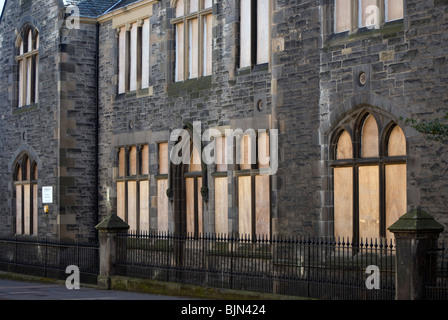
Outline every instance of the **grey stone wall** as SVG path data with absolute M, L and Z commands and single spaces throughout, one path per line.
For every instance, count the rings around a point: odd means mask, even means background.
M 331 18 L 332 4 L 325 4 L 322 8 L 322 19 L 323 23 L 322 36 L 324 40 L 321 51 L 320 80 L 320 125 L 319 134 L 323 146 L 321 171 L 323 179 L 329 181 L 331 173 L 327 166 L 329 145 L 332 130 L 344 118 L 363 106 L 371 107 L 383 113 L 400 125 L 405 132 L 407 143 L 407 186 L 408 210 L 419 204 L 439 221 L 446 224 L 447 220 L 444 207 L 447 182 L 443 177 L 446 173 L 445 159 L 446 147 L 442 144 L 429 141 L 406 125 L 401 119 L 410 117 L 420 120 L 426 120 L 443 117 L 446 112 L 448 93 L 446 83 L 447 59 L 447 34 L 446 29 L 448 16 L 446 1 L 421 1 L 405 0 L 405 19 L 388 23 L 377 30 L 366 31 L 340 37 L 331 36 Z M 323 192 L 322 222 L 328 221 L 329 225 L 323 224 L 324 228 L 332 229 L 332 205 L 331 192 Z M 367 74 L 367 84 L 362 87 L 357 84 L 358 74 L 363 71 Z
M 15 234 L 15 197 L 12 178 L 15 158 L 21 152 L 26 151 L 36 159 L 39 165 L 38 180 L 39 197 L 38 202 L 38 216 L 39 236 L 54 238 L 96 238 L 96 233 L 92 229 L 96 221 L 96 82 L 96 25 L 82 25 L 80 30 L 67 30 L 62 23 L 64 10 L 51 1 L 32 1 L 19 6 L 8 1 L 0 28 L 2 39 L 2 59 L 0 76 L 1 90 L 0 108 L 1 116 L 1 187 L 2 201 L 0 216 L 2 220 L 0 232 L 7 235 Z M 16 32 L 28 23 L 39 30 L 39 103 L 21 108 L 17 108 L 17 65 L 15 58 L 17 52 L 15 46 Z M 44 215 L 41 194 L 42 186 L 54 186 L 54 200 L 49 213 Z
M 380 29 L 343 36 L 332 35 L 332 1 L 305 0 L 301 1 L 272 0 L 271 45 L 271 61 L 267 67 L 251 70 L 238 68 L 239 48 L 239 0 L 214 1 L 213 72 L 211 76 L 174 84 L 174 29 L 170 20 L 175 14 L 169 0 L 154 2 L 151 20 L 151 89 L 117 95 L 118 59 L 117 36 L 110 20 L 101 22 L 98 27 L 93 23 L 82 23 L 80 30 L 59 30 L 57 22 L 62 10 L 51 2 L 35 1 L 24 6 L 8 5 L 0 29 L 0 111 L 1 115 L 0 192 L 0 234 L 11 234 L 14 229 L 14 197 L 11 166 L 18 151 L 28 150 L 37 156 L 39 167 L 39 186 L 54 185 L 56 201 L 49 215 L 39 215 L 39 232 L 43 235 L 74 238 L 92 238 L 96 236 L 95 223 L 116 210 L 116 152 L 118 146 L 148 143 L 150 152 L 150 225 L 157 226 L 156 179 L 158 172 L 157 143 L 169 141 L 171 131 L 200 120 L 203 130 L 214 127 L 279 129 L 279 171 L 271 179 L 271 203 L 272 233 L 332 235 L 332 205 L 333 207 L 329 153 L 332 131 L 342 120 L 361 108 L 374 108 L 394 120 L 405 130 L 408 153 L 408 206 L 420 205 L 443 224 L 448 223 L 445 212 L 446 175 L 445 146 L 432 142 L 404 125 L 400 117 L 427 119 L 443 116 L 448 105 L 447 84 L 447 30 L 448 11 L 446 1 L 405 0 L 405 20 L 387 24 Z M 14 57 L 15 31 L 26 19 L 35 23 L 41 32 L 39 105 L 15 110 L 15 85 L 17 70 Z M 237 190 L 234 169 L 229 169 L 229 214 L 232 230 L 237 231 Z M 213 232 L 214 199 L 213 166 L 208 167 L 210 198 L 204 205 L 206 231 Z M 357 76 L 362 70 L 369 76 L 364 87 L 357 86 Z M 266 107 L 260 113 L 254 105 L 261 99 Z M 96 53 L 97 44 L 99 64 L 97 76 Z
M 0 219 L 0 234 L 10 235 L 15 233 L 15 197 L 13 185 L 13 164 L 20 152 L 25 151 L 34 156 L 38 163 L 39 177 L 38 186 L 56 185 L 55 172 L 57 171 L 58 143 L 53 131 L 57 124 L 57 73 L 55 67 L 57 59 L 55 54 L 58 50 L 58 33 L 55 28 L 58 20 L 59 8 L 52 2 L 40 1 L 27 2 L 23 5 L 8 0 L 0 27 L 1 40 L 0 87 L 0 135 L 1 139 L 0 150 L 0 188 L 1 192 Z M 25 24 L 31 24 L 40 31 L 39 67 L 39 104 L 17 109 L 17 77 L 18 67 L 15 60 L 17 53 L 15 46 L 16 34 Z M 38 221 L 41 236 L 53 236 L 58 233 L 55 213 L 53 209 L 49 215 L 45 215 L 40 211 Z M 40 194 L 39 190 L 39 208 L 42 209 Z

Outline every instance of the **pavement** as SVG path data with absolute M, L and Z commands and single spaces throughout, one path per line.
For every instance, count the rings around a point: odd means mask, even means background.
M 66 288 L 65 284 L 53 283 L 42 283 L 17 280 L 4 279 L 0 279 L 0 300 L 156 300 L 160 301 L 165 300 L 188 300 L 180 297 L 172 297 L 152 294 L 107 290 L 102 290 L 94 288 L 81 286 L 80 289 L 76 289 L 70 290 Z

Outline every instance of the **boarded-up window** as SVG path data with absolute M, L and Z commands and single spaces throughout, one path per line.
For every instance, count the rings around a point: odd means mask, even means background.
M 202 171 L 201 158 L 199 150 L 194 146 L 192 153 L 189 167 L 189 171 L 186 175 L 186 198 L 187 220 L 187 233 L 194 235 L 198 235 L 203 233 L 203 222 L 202 199 L 201 193 L 202 183 Z
M 352 0 L 335 0 L 335 32 L 338 33 L 346 31 L 348 31 L 351 29 L 352 19 L 351 20 L 352 14 Z
M 30 159 L 27 155 L 22 155 L 17 161 L 15 167 L 15 183 L 14 181 L 15 189 L 16 217 L 16 234 L 21 235 L 37 235 L 38 231 L 38 191 L 37 178 L 38 180 L 37 164 Z
M 176 4 L 176 17 L 171 21 L 175 26 L 176 35 L 175 36 L 175 81 L 177 82 L 209 75 L 212 73 L 212 50 L 213 46 L 212 39 L 212 30 L 213 26 L 211 1 L 187 0 L 179 0 Z
M 338 167 L 334 168 L 334 234 L 337 236 L 351 236 L 353 231 L 353 168 L 351 167 Z M 353 155 L 352 140 L 348 132 L 344 130 L 340 137 L 339 137 L 336 149 L 337 153 L 337 160 L 352 159 Z
M 162 232 L 166 232 L 169 230 L 168 209 L 168 202 L 169 200 L 167 195 L 168 185 L 168 143 L 159 143 L 158 148 L 159 176 L 157 180 L 157 227 L 158 231 Z
M 262 237 L 267 238 L 270 234 L 270 175 L 259 175 L 259 169 L 270 165 L 268 161 L 262 164 L 257 160 L 256 153 L 249 150 L 257 150 L 261 153 L 268 153 L 269 145 L 269 140 L 266 132 L 262 132 L 256 139 L 251 139 L 250 135 L 245 135 L 241 141 L 240 147 L 241 151 L 240 155 L 241 159 L 241 174 L 238 178 L 238 229 L 240 234 L 249 237 Z
M 18 104 L 19 108 L 24 106 L 33 104 L 38 102 L 39 57 L 39 33 L 35 30 L 27 27 L 23 34 L 20 35 L 18 41 L 18 55 L 16 59 L 18 67 L 18 88 L 17 86 Z
M 136 146 L 122 147 L 118 149 L 117 157 L 118 166 L 117 182 L 117 215 L 122 219 L 129 224 L 131 230 L 138 231 L 149 231 L 150 227 L 149 222 L 149 149 L 147 144 L 140 146 Z
M 240 0 L 240 67 L 242 68 L 254 65 L 268 63 L 270 54 L 270 8 L 269 1 L 265 0 L 258 0 L 254 1 Z
M 389 21 L 398 20 L 403 18 L 404 12 L 403 0 L 385 0 L 386 5 L 385 6 L 385 13 L 386 21 Z
M 359 28 L 379 29 L 385 22 L 403 19 L 404 13 L 404 4 L 403 0 L 386 0 L 382 1 L 378 0 L 334 0 L 334 33 L 339 33 L 349 31 L 355 31 Z
M 360 238 L 375 238 L 379 237 L 379 216 L 380 218 L 379 210 L 380 206 L 379 199 L 379 166 L 361 166 L 358 168 L 359 172 L 359 232 Z
M 376 121 L 373 116 L 369 115 L 366 119 L 362 128 L 361 144 L 362 156 L 363 158 L 367 158 L 378 157 L 378 126 Z
M 131 22 L 126 26 L 121 26 L 118 30 L 118 64 L 119 68 L 118 83 L 118 93 L 120 94 L 125 92 L 148 88 L 149 87 L 150 73 L 150 26 L 149 17 L 138 22 L 137 21 Z
M 359 0 L 358 9 L 359 9 L 358 22 L 359 27 L 367 27 L 378 25 L 381 23 L 380 18 L 381 20 L 380 13 L 380 8 L 377 0 Z
M 397 221 L 407 210 L 407 179 L 406 164 L 387 164 L 386 169 L 386 227 L 388 227 Z M 391 132 L 388 141 L 388 157 L 398 157 L 406 155 L 406 141 L 404 133 L 399 126 L 396 126 Z M 386 238 L 393 238 L 393 234 L 387 231 Z
M 215 222 L 215 232 L 219 234 L 224 234 L 228 233 L 229 229 L 228 223 L 228 177 L 219 175 L 215 177 Z M 227 162 L 226 141 L 225 137 L 220 136 L 215 138 L 216 146 L 215 144 L 216 156 L 216 171 L 219 173 L 223 173 L 227 171 Z
M 228 177 L 216 177 L 215 180 L 215 232 L 221 234 L 225 234 L 229 232 L 228 225 Z
M 392 234 L 386 230 L 392 224 L 402 215 L 406 212 L 406 143 L 404 134 L 400 127 L 394 126 L 384 140 L 379 139 L 379 125 L 374 116 L 370 114 L 365 117 L 360 130 L 359 138 L 360 143 L 353 144 L 350 134 L 344 130 L 339 136 L 335 148 L 335 159 L 333 166 L 334 224 L 334 234 L 338 237 L 372 238 L 384 237 L 392 238 Z M 381 147 L 380 142 L 386 144 Z M 360 154 L 359 158 L 354 156 Z

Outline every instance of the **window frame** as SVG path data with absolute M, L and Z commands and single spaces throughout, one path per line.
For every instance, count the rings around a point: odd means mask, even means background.
M 201 194 L 200 189 L 203 185 L 202 176 L 202 159 L 200 158 L 202 154 L 202 150 L 198 150 L 192 143 L 191 149 L 190 147 L 191 155 L 190 164 L 188 164 L 188 170 L 184 175 L 186 187 L 186 214 L 187 234 L 197 237 L 204 234 L 204 211 L 203 198 Z M 187 180 L 193 180 L 193 212 L 191 213 L 192 217 L 192 222 L 191 224 L 189 213 L 188 215 L 189 203 L 189 199 L 188 195 L 189 191 L 188 184 Z M 193 230 L 188 230 L 188 226 L 192 225 Z M 199 164 L 192 161 L 199 160 Z M 199 158 L 195 159 L 196 154 Z
M 38 165 L 36 161 L 30 157 L 28 153 L 24 153 L 15 161 L 14 168 L 13 182 L 16 206 L 15 211 L 16 222 L 15 233 L 17 235 L 38 236 Z M 25 213 L 27 209 L 25 206 L 25 187 L 29 185 L 29 197 L 28 201 L 29 209 L 28 207 L 29 215 L 27 222 Z M 17 191 L 20 187 L 21 198 L 20 213 L 18 212 L 19 208 L 17 205 L 18 201 L 19 201 Z M 20 214 L 20 218 L 19 220 L 18 214 Z
M 135 227 L 136 227 L 134 231 L 138 231 L 142 229 L 141 222 L 141 210 L 140 206 L 142 201 L 140 191 L 140 182 L 150 182 L 149 163 L 149 144 L 137 144 L 135 145 L 130 145 L 117 147 L 116 158 L 116 162 L 117 172 L 115 180 L 115 184 L 117 189 L 117 214 L 128 224 L 130 220 L 129 215 L 129 183 L 134 181 L 136 184 L 135 200 L 136 206 Z M 120 213 L 118 209 L 119 195 L 118 186 L 120 183 L 124 184 L 123 206 L 124 212 Z M 148 167 L 145 174 L 142 165 L 143 165 L 142 154 L 144 147 L 147 147 Z M 131 169 L 131 153 L 132 148 L 136 148 L 135 167 L 135 174 L 132 174 Z M 121 167 L 121 163 L 120 154 L 122 149 L 124 152 L 124 168 Z M 148 225 L 149 223 L 148 232 L 150 227 L 149 216 L 149 206 L 148 207 Z M 120 175 L 123 169 L 124 175 Z M 149 205 L 149 194 L 147 196 Z
M 210 7 L 205 8 L 206 0 L 198 0 L 198 11 L 190 12 L 189 4 L 191 0 L 183 0 L 183 15 L 179 16 L 176 14 L 179 4 L 179 0 L 176 1 L 172 1 L 172 6 L 175 10 L 175 17 L 171 19 L 171 23 L 174 27 L 174 41 L 175 47 L 174 68 L 174 82 L 181 82 L 193 79 L 209 76 L 213 74 L 213 61 L 212 57 L 213 53 L 213 34 L 212 30 L 213 26 L 213 10 L 214 0 L 212 2 Z M 197 20 L 197 47 L 194 48 L 197 52 L 197 75 L 192 77 L 192 73 L 190 60 L 193 59 L 190 47 L 190 24 L 193 20 Z M 210 52 L 207 49 L 204 43 L 206 41 L 205 32 L 210 28 Z M 179 53 L 178 42 L 179 35 L 182 39 L 182 51 Z M 207 25 L 207 29 L 204 28 L 204 23 L 210 15 L 211 25 Z M 210 59 L 210 65 L 206 66 L 207 60 L 205 57 L 207 52 L 211 54 Z M 177 25 L 182 25 L 182 35 L 179 34 Z M 183 69 L 181 74 L 179 72 L 179 66 Z M 207 67 L 211 70 L 208 74 Z
M 259 156 L 260 130 L 255 135 L 247 139 L 255 139 L 256 142 L 254 147 L 247 145 L 250 149 L 254 148 L 256 160 L 249 164 L 249 168 L 244 168 L 242 165 L 244 161 L 238 158 L 234 170 L 236 194 L 236 204 L 238 208 L 238 214 L 236 223 L 238 226 L 238 232 L 240 237 L 247 237 L 253 240 L 261 238 L 268 239 L 271 237 L 272 231 L 271 202 L 272 204 L 271 195 L 272 189 L 270 175 L 262 175 L 260 169 L 270 165 L 266 164 L 261 164 L 259 161 Z M 269 220 L 268 233 L 257 233 L 257 177 L 267 177 L 268 183 L 269 205 L 269 213 L 268 211 Z M 240 207 L 240 179 L 245 177 L 250 177 L 251 210 L 250 215 L 251 224 L 250 228 L 251 228 L 250 234 L 242 234 L 240 228 L 241 214 Z M 240 139 L 240 143 L 236 143 L 235 148 L 241 147 L 241 143 L 244 141 L 244 137 L 246 137 L 251 133 L 245 133 L 235 139 Z M 239 155 L 245 157 L 246 151 L 242 154 L 237 151 L 235 154 L 237 159 Z M 269 129 L 265 129 L 265 133 L 269 139 Z M 269 148 L 265 151 L 268 152 Z M 254 156 L 253 152 L 251 156 Z
M 337 16 L 337 4 L 335 1 L 332 14 L 333 18 L 332 34 L 339 35 L 337 34 L 354 33 L 360 30 L 366 30 L 378 28 L 374 25 L 369 26 L 361 24 L 361 7 L 360 2 L 364 0 L 349 0 L 351 5 L 350 20 L 350 29 L 346 30 L 338 31 L 337 28 L 338 19 Z M 376 0 L 376 3 L 379 9 L 379 18 L 380 20 L 378 24 L 379 28 L 382 28 L 385 24 L 397 21 L 404 20 L 404 0 L 403 3 L 403 15 L 401 18 L 393 19 L 387 19 L 387 5 L 389 0 Z
M 264 69 L 269 66 L 271 58 L 268 54 L 267 61 L 259 62 L 258 59 L 259 47 L 258 18 L 258 0 L 240 0 L 239 6 L 240 28 L 240 39 L 239 43 L 240 53 L 238 61 L 238 68 L 241 69 L 249 68 L 258 69 Z M 268 19 L 267 36 L 265 48 L 268 53 L 271 52 L 271 32 L 270 27 L 272 16 L 272 6 L 270 0 L 260 0 L 267 2 Z M 250 18 L 243 15 L 241 1 L 250 1 L 250 8 L 246 8 L 249 12 Z M 246 24 L 245 20 L 250 20 L 248 24 L 250 25 L 249 35 L 250 41 L 245 41 L 246 37 L 243 36 L 243 30 Z M 250 51 L 250 57 L 243 60 L 242 51 Z M 246 60 L 250 60 L 248 63 L 242 63 Z M 246 42 L 250 44 L 245 45 Z M 249 45 L 249 48 L 245 47 Z
M 150 17 L 146 16 L 135 20 L 129 21 L 125 24 L 116 27 L 117 32 L 118 68 L 118 77 L 117 94 L 123 94 L 148 89 L 151 85 L 150 56 L 151 58 L 151 28 Z M 144 36 L 147 32 L 147 37 L 145 42 Z M 132 45 L 135 40 L 135 46 Z M 147 47 L 144 46 L 147 41 Z
M 15 60 L 17 67 L 17 88 L 16 86 L 17 98 L 16 107 L 20 109 L 21 108 L 28 107 L 38 103 L 39 99 L 39 58 L 40 42 L 39 31 L 35 28 L 27 25 L 17 37 L 16 42 L 16 51 Z M 30 43 L 31 45 L 31 51 L 30 48 Z
M 331 145 L 329 166 L 331 171 L 332 183 L 332 194 L 334 197 L 335 185 L 334 187 L 335 168 L 352 168 L 353 187 L 352 194 L 353 199 L 352 208 L 352 238 L 355 240 L 360 239 L 359 216 L 359 186 L 360 182 L 359 177 L 359 168 L 363 167 L 372 166 L 378 167 L 379 173 L 378 181 L 379 185 L 379 233 L 377 237 L 385 239 L 387 235 L 386 216 L 386 166 L 403 164 L 407 166 L 407 141 L 405 141 L 406 147 L 406 154 L 398 156 L 388 156 L 389 139 L 392 132 L 397 125 L 401 129 L 397 122 L 389 119 L 385 121 L 381 121 L 380 116 L 374 112 L 369 110 L 361 113 L 355 125 L 340 125 L 333 136 Z M 362 157 L 362 131 L 364 123 L 369 116 L 373 117 L 378 127 L 378 156 L 374 157 Z M 337 149 L 339 140 L 344 131 L 350 135 L 353 155 L 351 159 L 337 159 Z M 333 196 L 333 211 L 334 209 L 334 198 Z
M 169 187 L 169 143 L 165 141 L 166 142 L 157 142 L 156 144 L 157 148 L 158 170 L 156 175 L 155 175 L 157 191 L 156 198 L 157 196 L 157 232 L 169 232 L 169 211 L 168 204 L 170 200 L 167 194 L 167 191 Z M 163 209 L 166 211 L 162 212 L 162 200 L 164 203 Z

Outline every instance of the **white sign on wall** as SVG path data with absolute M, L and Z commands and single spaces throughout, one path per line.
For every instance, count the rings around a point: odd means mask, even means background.
M 43 187 L 42 190 L 42 203 L 45 204 L 52 204 L 53 202 L 53 187 Z

